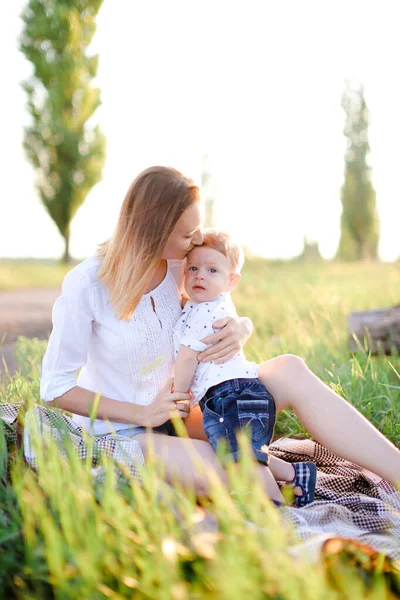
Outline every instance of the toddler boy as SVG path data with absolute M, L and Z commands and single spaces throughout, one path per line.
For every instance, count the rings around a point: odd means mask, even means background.
M 202 246 L 195 246 L 188 255 L 185 274 L 185 289 L 189 298 L 174 331 L 175 363 L 174 387 L 177 392 L 190 390 L 193 395 L 193 403 L 198 402 L 203 413 L 203 429 L 215 450 L 220 439 L 224 438 L 235 462 L 240 457 L 236 435 L 239 430 L 244 429 L 250 434 L 252 451 L 257 460 L 267 466 L 269 462 L 268 446 L 272 438 L 276 416 L 274 399 L 259 380 L 257 364 L 247 361 L 242 351 L 223 364 L 207 363 L 198 363 L 197 354 L 208 347 L 201 340 L 215 332 L 212 323 L 226 316 L 236 316 L 236 310 L 229 294 L 241 280 L 240 271 L 244 261 L 242 248 L 231 241 L 230 237 L 222 232 L 210 230 L 204 234 L 204 240 Z M 300 487 L 303 492 L 302 496 L 295 496 L 295 504 L 300 507 L 313 501 L 316 476 L 315 463 L 293 463 L 294 475 L 292 485 Z

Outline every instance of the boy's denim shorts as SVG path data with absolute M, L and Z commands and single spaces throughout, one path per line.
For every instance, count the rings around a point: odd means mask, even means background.
M 255 459 L 268 466 L 268 447 L 273 435 L 276 416 L 275 401 L 257 377 L 250 379 L 233 379 L 214 386 L 209 389 L 199 403 L 203 414 L 203 428 L 215 451 L 221 438 L 225 439 L 228 445 L 228 449 L 235 461 L 239 460 L 239 451 L 236 434 L 242 430 L 248 433 L 251 441 L 251 445 Z M 262 450 L 263 445 L 267 447 Z

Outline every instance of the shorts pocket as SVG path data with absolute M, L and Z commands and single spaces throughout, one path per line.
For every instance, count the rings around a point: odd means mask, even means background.
M 251 433 L 251 437 L 252 441 L 257 442 L 264 441 L 262 442 L 268 445 L 272 436 L 271 427 L 271 423 L 269 411 L 269 402 L 257 400 L 238 400 L 237 403 L 239 423 L 241 429 L 249 429 Z
M 224 407 L 223 402 L 220 401 L 220 398 L 214 397 L 207 399 L 204 404 L 203 411 L 205 413 L 211 418 L 219 421 L 220 418 L 224 416 Z
M 221 411 L 222 407 L 222 403 L 215 403 L 213 399 L 209 399 L 204 403 L 203 414 L 203 428 L 210 442 L 215 450 L 217 450 L 218 443 L 221 438 L 226 437 L 226 430 L 222 413 L 215 410 Z

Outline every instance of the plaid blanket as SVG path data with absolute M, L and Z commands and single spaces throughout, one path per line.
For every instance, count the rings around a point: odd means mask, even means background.
M 117 470 L 118 476 L 123 476 L 123 471 L 127 469 L 133 478 L 141 480 L 139 465 L 144 465 L 144 457 L 138 442 L 127 437 L 115 435 L 106 435 L 99 437 L 95 437 L 83 431 L 81 427 L 77 427 L 73 420 L 65 414 L 42 405 L 32 405 L 25 414 L 25 425 L 23 429 L 23 444 L 25 461 L 33 468 L 37 469 L 37 459 L 33 439 L 37 438 L 37 433 L 45 441 L 51 438 L 57 442 L 60 450 L 63 454 L 67 453 L 66 447 L 67 443 L 82 460 L 87 459 L 90 452 L 93 467 L 97 467 L 94 473 L 100 479 L 103 473 L 102 468 L 98 466 L 102 456 L 112 459 L 117 466 L 124 467 Z M 0 419 L 8 425 L 17 424 L 21 404 L 10 404 L 0 403 Z M 15 427 L 8 431 L 8 436 L 17 441 L 19 428 Z
M 318 469 L 315 502 L 300 509 L 286 507 L 281 510 L 283 521 L 294 525 L 303 540 L 307 540 L 316 536 L 323 540 L 333 536 L 353 539 L 363 543 L 395 559 L 400 559 L 400 495 L 394 487 L 371 472 L 337 456 L 321 445 L 311 440 L 288 439 L 278 439 L 270 447 L 270 453 L 288 462 L 311 461 L 315 462 Z
M 335 455 L 315 441 L 284 438 L 276 441 L 270 447 L 270 453 L 288 462 L 313 461 L 317 464 L 318 471 L 315 501 L 304 508 L 284 507 L 281 512 L 283 522 L 296 528 L 303 541 L 317 540 L 325 541 L 331 537 L 339 537 L 356 540 L 395 559 L 400 559 L 400 495 L 392 485 L 366 470 Z M 63 452 L 63 436 L 67 436 L 75 452 L 83 459 L 91 452 L 93 465 L 98 465 L 100 456 L 104 455 L 114 460 L 117 465 L 124 465 L 134 478 L 140 479 L 138 465 L 144 465 L 144 458 L 138 442 L 125 437 L 108 435 L 96 438 L 83 433 L 68 416 L 41 405 L 33 405 L 26 414 L 23 433 L 25 461 L 34 468 L 38 467 L 31 432 L 39 430 L 41 436 L 57 439 Z M 0 404 L 0 419 L 9 426 L 16 425 L 21 404 Z M 18 429 L 14 427 L 7 432 L 16 439 Z

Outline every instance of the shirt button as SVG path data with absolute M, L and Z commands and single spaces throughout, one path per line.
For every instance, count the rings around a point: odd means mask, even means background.
M 220 417 L 219 422 L 222 423 L 224 422 L 224 418 L 222 417 Z

